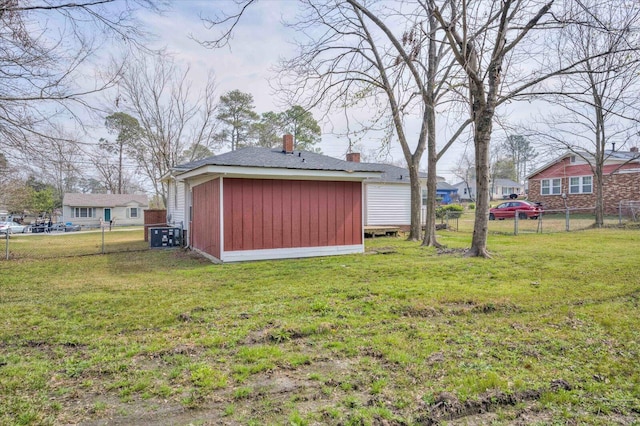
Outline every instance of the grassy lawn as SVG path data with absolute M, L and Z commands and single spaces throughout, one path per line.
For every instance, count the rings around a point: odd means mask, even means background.
M 147 251 L 61 259 L 0 261 L 0 424 L 200 424 L 341 424 L 345 425 L 376 424 L 638 424 L 640 420 L 640 280 L 639 267 L 640 231 L 606 229 L 572 233 L 507 235 L 491 233 L 489 246 L 495 256 L 491 260 L 464 258 L 456 249 L 468 246 L 471 235 L 466 232 L 441 232 L 440 240 L 450 248 L 444 255 L 401 239 L 381 238 L 367 241 L 367 254 L 310 259 L 213 265 L 180 251 Z
M 149 247 L 149 243 L 144 241 L 144 232 L 143 227 L 123 227 L 103 232 L 99 229 L 76 232 L 56 232 L 49 234 L 40 233 L 36 234 L 11 234 L 9 242 L 10 259 L 22 259 L 45 258 L 99 254 L 103 252 L 107 253 L 143 250 Z M 6 235 L 1 235 L 0 240 L 0 256 L 5 260 L 6 240 Z

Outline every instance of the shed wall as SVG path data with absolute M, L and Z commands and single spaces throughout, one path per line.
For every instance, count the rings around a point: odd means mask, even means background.
M 220 221 L 220 178 L 217 178 L 196 186 L 192 190 L 193 220 L 191 224 L 190 235 L 190 245 L 193 247 L 220 259 L 221 248 Z
M 304 247 L 339 246 L 362 244 L 362 182 L 312 181 L 260 179 L 224 178 L 224 252 Z

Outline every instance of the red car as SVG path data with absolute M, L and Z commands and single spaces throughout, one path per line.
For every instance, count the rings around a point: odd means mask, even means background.
M 528 218 L 532 219 L 536 219 L 541 215 L 543 211 L 542 207 L 538 204 L 527 201 L 510 201 L 499 204 L 497 207 L 490 209 L 489 220 L 510 218 L 514 218 L 517 211 L 519 219 L 524 219 Z

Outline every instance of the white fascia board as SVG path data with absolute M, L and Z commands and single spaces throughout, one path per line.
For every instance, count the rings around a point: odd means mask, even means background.
M 316 247 L 300 247 L 273 249 L 250 250 L 230 251 L 223 251 L 221 255 L 222 262 L 239 262 L 244 261 L 267 260 L 313 257 L 364 253 L 364 244 L 358 244 L 356 245 L 328 246 Z
M 640 168 L 634 168 L 632 169 L 622 169 L 614 171 L 612 174 L 631 174 L 640 173 Z
M 295 180 L 299 179 L 312 180 L 342 180 L 361 181 L 368 178 L 373 178 L 380 177 L 381 172 L 344 171 L 320 170 L 255 167 L 225 166 L 216 166 L 208 165 L 184 173 L 179 175 L 177 179 L 184 180 L 188 180 L 201 175 L 209 175 L 208 180 L 217 176 L 221 176 L 233 178 L 251 178 L 274 179 L 282 179 Z

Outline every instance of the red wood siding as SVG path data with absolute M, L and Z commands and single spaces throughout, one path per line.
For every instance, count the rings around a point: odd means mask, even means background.
M 193 218 L 191 228 L 191 246 L 209 254 L 219 259 L 221 251 L 220 236 L 220 178 L 212 180 L 194 187 L 192 193 Z
M 224 251 L 231 251 L 284 248 L 329 246 L 362 244 L 362 182 L 345 182 L 224 178 Z

